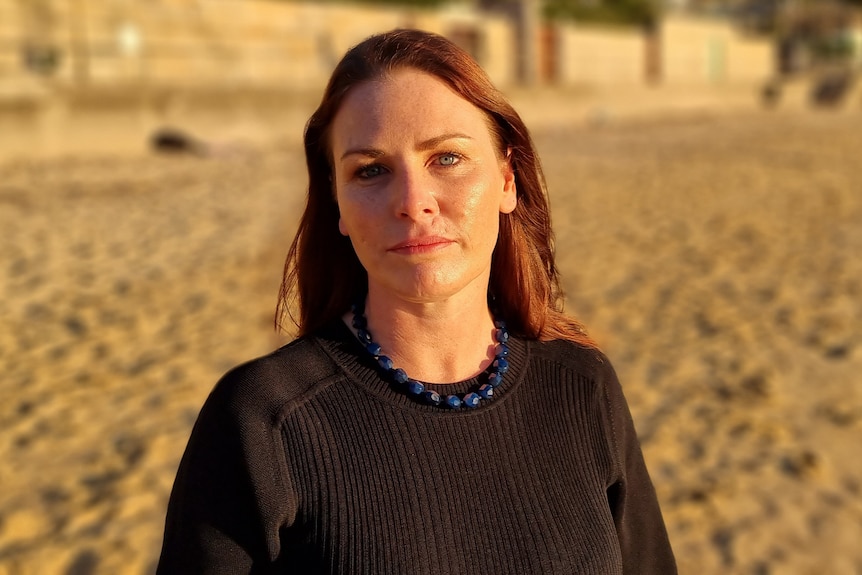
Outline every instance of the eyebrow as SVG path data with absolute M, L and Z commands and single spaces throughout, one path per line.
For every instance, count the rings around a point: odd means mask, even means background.
M 423 151 L 431 149 L 446 141 L 454 139 L 463 139 L 470 140 L 474 139 L 465 134 L 457 132 L 453 132 L 434 137 L 419 143 L 416 150 Z M 374 148 L 353 148 L 346 151 L 340 158 L 342 160 L 351 155 L 361 155 L 374 158 L 380 157 L 386 154 L 382 150 Z

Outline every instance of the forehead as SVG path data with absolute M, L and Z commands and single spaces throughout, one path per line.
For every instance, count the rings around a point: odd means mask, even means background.
M 446 133 L 460 132 L 480 141 L 491 141 L 490 119 L 486 113 L 462 97 L 443 81 L 435 76 L 412 68 L 405 68 L 396 70 L 382 77 L 359 84 L 348 93 L 333 121 L 331 134 L 332 150 L 337 156 L 338 151 L 356 145 L 367 145 L 374 142 L 398 142 L 409 144 L 413 139 L 417 142 Z

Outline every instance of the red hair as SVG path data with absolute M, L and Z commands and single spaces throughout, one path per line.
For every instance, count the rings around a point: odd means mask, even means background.
M 308 334 L 339 317 L 367 291 L 367 275 L 355 254 L 349 239 L 338 232 L 339 213 L 333 190 L 330 127 L 348 92 L 357 85 L 384 76 L 396 68 L 412 68 L 435 76 L 487 115 L 490 129 L 503 157 L 509 150 L 519 203 L 511 214 L 500 214 L 500 231 L 492 262 L 489 290 L 494 300 L 494 311 L 504 319 L 512 333 L 531 339 L 565 339 L 590 347 L 596 347 L 579 323 L 562 312 L 563 296 L 554 259 L 550 212 L 544 176 L 529 133 L 520 117 L 469 54 L 442 36 L 418 30 L 396 30 L 370 37 L 348 51 L 336 67 L 325 90 L 321 103 L 306 125 L 304 142 L 309 180 L 307 204 L 286 259 L 275 319 L 276 328 L 283 328 L 285 319 L 290 316 L 299 328 L 299 335 Z M 292 303 L 298 307 L 298 319 L 291 309 Z

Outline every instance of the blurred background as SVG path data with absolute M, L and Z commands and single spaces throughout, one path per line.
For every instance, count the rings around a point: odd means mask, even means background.
M 268 0 L 0 0 L 0 436 L 0 574 L 146 574 L 155 571 L 169 490 L 192 424 L 209 390 L 226 370 L 290 339 L 271 328 L 283 260 L 303 205 L 307 181 L 300 137 L 330 72 L 346 49 L 371 34 L 397 27 L 417 27 L 444 34 L 471 51 L 530 126 L 546 170 L 568 311 L 583 320 L 614 363 L 626 391 L 683 574 L 862 574 L 862 387 L 862 162 L 862 0 L 518 0 L 343 2 Z

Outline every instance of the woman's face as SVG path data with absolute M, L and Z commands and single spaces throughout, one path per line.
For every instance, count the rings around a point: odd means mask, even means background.
M 369 275 L 369 292 L 412 302 L 427 302 L 444 300 L 468 288 L 487 292 L 492 253 L 497 241 L 500 213 L 509 213 L 517 206 L 514 177 L 507 158 L 502 157 L 492 136 L 485 114 L 434 76 L 408 67 L 379 79 L 355 86 L 345 99 L 332 124 L 330 136 L 340 232 L 349 237 L 357 256 Z

